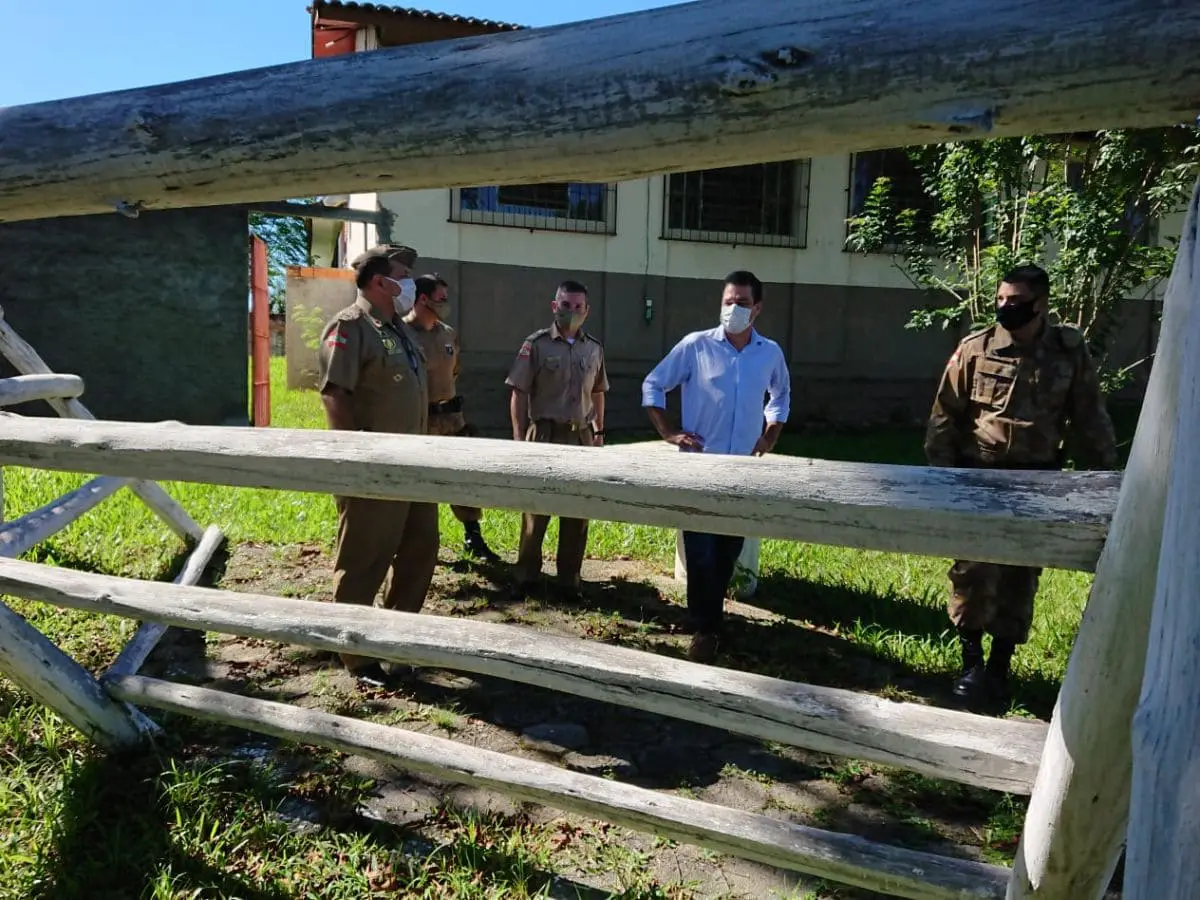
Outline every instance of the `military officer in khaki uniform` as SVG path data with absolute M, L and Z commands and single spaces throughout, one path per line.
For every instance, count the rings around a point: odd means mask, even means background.
M 449 314 L 448 283 L 437 275 L 426 275 L 415 279 L 416 299 L 413 308 L 403 320 L 413 329 L 425 357 L 429 382 L 429 434 L 444 436 L 468 435 L 470 430 L 465 421 L 462 398 L 457 392 L 457 380 L 461 367 L 459 338 L 456 330 L 444 321 Z M 487 545 L 481 531 L 482 511 L 474 507 L 452 505 L 450 509 L 465 529 L 464 555 L 495 563 L 501 560 Z
M 514 440 L 589 446 L 603 446 L 605 394 L 609 387 L 601 343 L 581 329 L 589 311 L 587 288 L 577 281 L 564 281 L 558 288 L 551 306 L 555 323 L 530 335 L 522 344 L 506 381 L 512 389 L 510 409 Z M 570 596 L 579 597 L 581 585 L 580 575 L 588 533 L 588 520 L 560 518 L 556 573 L 562 586 Z M 518 557 L 518 593 L 525 594 L 541 576 L 542 548 L 549 517 L 526 513 L 523 518 Z
M 425 435 L 428 419 L 427 369 L 413 332 L 401 320 L 415 301 L 415 284 L 409 276 L 417 252 L 399 245 L 384 245 L 372 248 L 353 261 L 358 292 L 356 301 L 335 315 L 322 332 L 318 353 L 320 394 L 330 429 Z M 391 570 L 383 602 L 385 609 L 420 612 L 436 564 L 439 541 L 436 505 L 335 496 L 338 512 L 333 591 L 335 602 L 370 605 Z M 378 661 L 342 653 L 342 663 L 361 680 L 377 685 L 390 681 Z
M 1093 364 L 1081 333 L 1072 327 L 1051 324 L 1047 319 L 1050 285 L 1046 271 L 1028 264 L 1007 273 L 997 290 L 997 324 L 966 337 L 956 348 L 943 374 L 928 424 L 924 450 L 930 465 L 978 468 L 1058 470 L 1062 468 L 1065 438 L 1072 438 L 1073 456 L 1082 467 L 1114 469 L 1117 459 L 1115 436 Z M 949 614 L 960 638 L 964 671 L 955 684 L 955 694 L 968 702 L 1006 699 L 1010 662 L 1016 647 L 1027 640 L 1041 569 L 956 560 L 949 571 L 951 586 Z M 992 634 L 992 650 L 984 666 L 983 632 Z

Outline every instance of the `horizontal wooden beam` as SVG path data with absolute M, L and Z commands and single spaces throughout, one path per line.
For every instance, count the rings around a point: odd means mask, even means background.
M 162 638 L 168 626 L 158 622 L 144 622 L 127 643 L 103 677 L 136 674 Z M 173 582 L 177 585 L 192 586 L 199 582 L 216 552 L 224 542 L 225 537 L 219 527 L 212 525 L 207 528 L 203 537 L 188 557 L 183 568 Z
M 91 480 L 53 501 L 14 520 L 0 525 L 0 557 L 17 557 L 65 528 L 103 501 L 130 483 L 131 479 L 107 476 L 101 476 Z
M 110 693 L 122 700 L 294 741 L 361 755 L 423 775 L 490 789 L 514 798 L 601 818 L 613 823 L 771 865 L 805 873 L 892 896 L 925 900 L 1003 899 L 1009 871 L 1000 867 L 889 846 L 852 836 L 796 825 L 774 818 L 618 782 L 406 730 L 294 706 L 138 676 L 125 676 L 105 683 Z
M 552 181 L 615 181 L 659 173 L 755 163 L 958 139 L 1191 122 L 1200 91 L 1200 4 L 1165 0 L 1092 0 L 1083 16 L 1075 0 L 935 0 L 899 5 L 889 0 L 705 0 L 569 25 L 353 54 L 170 84 L 9 108 L 0 112 L 0 221 L 270 200 L 286 196 Z
M 313 430 L 204 427 L 166 423 L 90 422 L 12 417 L 0 431 L 0 464 L 248 487 L 265 487 L 341 495 L 466 504 L 558 515 L 946 557 L 1081 570 L 1092 569 L 1102 546 L 1120 482 L 1119 473 L 1004 472 L 853 463 L 771 456 L 762 458 L 673 453 L 648 453 L 635 447 L 581 448 L 497 440 Z
M 768 740 L 909 769 L 927 775 L 1014 793 L 1029 793 L 1046 726 L 1035 722 L 1003 720 L 917 704 L 899 703 L 850 691 L 805 685 L 512 626 L 393 612 L 386 610 L 125 579 L 15 561 L 0 561 L 0 591 L 58 606 L 289 643 L 318 649 L 479 673 L 662 714 Z
M 16 376 L 0 379 L 0 407 L 12 406 L 34 401 L 79 397 L 84 391 L 84 382 L 79 376 L 67 374 L 36 374 Z
M 157 484 L 149 481 L 136 480 L 129 484 L 130 490 L 175 533 L 185 541 L 198 541 L 203 535 L 204 529 L 189 516 L 185 509 Z M 46 375 L 55 374 L 32 346 L 19 335 L 4 318 L 4 312 L 0 307 L 0 352 L 18 372 L 28 375 Z M 74 398 L 52 398 L 47 401 L 54 411 L 67 419 L 91 420 L 95 417 L 82 402 Z M 4 120 L 4 110 L 0 109 L 0 128 Z M 4 150 L 0 145 L 0 158 L 3 158 Z M 133 473 L 132 478 L 139 479 L 139 473 Z M 8 415 L 9 422 L 16 418 Z M 90 471 L 85 468 L 77 471 Z

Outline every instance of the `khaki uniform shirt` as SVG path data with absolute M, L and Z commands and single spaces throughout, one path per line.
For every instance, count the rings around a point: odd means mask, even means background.
M 368 300 L 360 295 L 354 304 L 340 311 L 323 329 L 318 350 L 319 375 L 318 390 L 324 390 L 327 385 L 334 385 L 351 392 L 356 430 L 375 432 L 422 434 L 427 432 L 428 410 L 428 381 L 425 361 L 412 330 L 396 317 L 387 322 L 380 320 Z
M 558 423 L 589 424 L 594 418 L 592 394 L 609 390 L 602 344 L 583 330 L 579 331 L 574 342 L 568 342 L 553 325 L 529 335 L 523 343 L 506 380 L 507 385 L 528 394 L 530 421 L 551 420 Z
M 428 330 L 422 328 L 411 313 L 404 321 L 409 325 L 425 358 L 428 377 L 428 398 L 431 405 L 451 400 L 457 396 L 457 379 L 461 370 L 459 335 L 454 328 L 443 322 L 437 322 Z M 430 434 L 451 435 L 460 433 L 465 426 L 465 419 L 462 410 L 453 413 L 430 414 Z
M 1117 460 L 1115 436 L 1095 370 L 1081 332 L 1067 326 L 1049 325 L 1028 345 L 1017 345 L 1007 331 L 996 325 L 966 337 L 951 356 L 940 383 L 927 427 L 925 450 L 929 463 L 936 466 L 1061 468 L 1061 445 L 1070 431 L 1077 460 L 1093 468 L 1114 469 Z

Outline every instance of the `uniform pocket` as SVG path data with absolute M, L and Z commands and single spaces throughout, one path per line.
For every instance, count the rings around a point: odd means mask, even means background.
M 1011 396 L 1017 373 L 1017 365 L 992 360 L 982 359 L 976 363 L 971 392 L 971 401 L 994 407 L 1003 408 L 1008 402 Z

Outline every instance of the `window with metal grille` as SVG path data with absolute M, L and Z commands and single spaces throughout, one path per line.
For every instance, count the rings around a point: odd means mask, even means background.
M 910 209 L 917 211 L 916 222 L 918 230 L 927 233 L 936 211 L 935 201 L 924 188 L 920 173 L 903 148 L 855 153 L 851 160 L 849 208 L 849 218 L 862 214 L 866 199 L 879 178 L 886 177 L 890 182 L 891 199 L 897 212 Z M 898 243 L 899 235 L 892 235 L 893 242 Z
M 464 223 L 583 233 L 616 234 L 616 184 L 560 182 L 554 183 L 469 187 L 451 190 L 451 221 Z
M 805 246 L 809 187 L 809 159 L 693 171 L 669 175 L 665 181 L 665 205 L 662 237 L 666 239 L 702 242 L 800 248 Z

